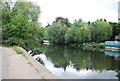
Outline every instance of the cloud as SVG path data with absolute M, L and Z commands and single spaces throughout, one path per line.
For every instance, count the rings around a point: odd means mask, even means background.
M 119 0 L 118 7 L 118 17 L 120 20 L 120 2 Z
M 117 21 L 118 17 L 118 13 L 117 10 L 118 10 L 117 6 L 118 4 L 118 0 L 33 0 L 34 2 L 36 1 L 39 6 L 40 4 L 41 10 L 40 20 L 39 20 L 42 24 L 43 26 L 47 25 L 47 22 L 52 23 L 55 19 L 55 18 L 59 16 L 66 17 L 72 22 L 76 19 L 82 18 L 85 21 L 95 21 L 96 19 L 103 18 L 107 19 L 109 21 L 117 22 L 118 20 Z
M 96 0 L 98 3 L 99 4 L 105 8 L 113 10 L 116 12 L 118 11 L 118 4 L 119 0 Z

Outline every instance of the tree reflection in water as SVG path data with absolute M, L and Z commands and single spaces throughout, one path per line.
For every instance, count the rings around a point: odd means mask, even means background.
M 117 60 L 115 60 L 115 57 L 107 55 L 104 54 L 104 52 L 96 51 L 92 52 L 94 51 L 88 51 L 77 49 L 73 47 L 67 46 L 61 46 L 63 45 L 55 46 L 57 45 L 53 46 L 47 46 L 43 45 L 41 46 L 33 49 L 38 49 L 38 51 L 36 52 L 34 52 L 33 56 L 41 53 L 45 54 L 47 58 L 48 59 L 53 63 L 54 67 L 59 68 L 63 68 L 65 72 L 67 70 L 65 69 L 69 66 L 70 66 L 77 70 L 77 71 L 84 70 L 89 70 L 102 72 L 103 71 L 107 71 L 111 70 L 117 72 L 118 74 L 116 75 L 115 76 L 120 78 L 120 72 L 119 74 L 120 69 L 119 70 L 120 66 L 120 62 Z M 42 62 L 44 65 L 44 61 L 42 61 Z M 41 61 L 40 58 L 38 59 Z M 40 52 L 40 53 L 37 52 L 41 51 Z

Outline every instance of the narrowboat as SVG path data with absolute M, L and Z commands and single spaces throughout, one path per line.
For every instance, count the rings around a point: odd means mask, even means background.
M 105 44 L 105 49 L 110 50 L 120 50 L 120 34 L 116 36 L 115 37 L 115 41 L 106 41 Z
M 106 41 L 105 44 L 105 49 L 112 50 L 120 50 L 120 42 L 118 41 Z

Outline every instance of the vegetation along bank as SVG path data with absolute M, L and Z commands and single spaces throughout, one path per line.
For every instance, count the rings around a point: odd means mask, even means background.
M 43 40 L 47 40 L 51 42 L 49 43 L 60 45 L 67 45 L 78 46 L 78 47 L 86 45 L 94 47 L 98 44 L 99 44 L 100 46 L 102 41 L 103 43 L 107 40 L 114 40 L 115 35 L 118 35 L 120 32 L 120 24 L 115 22 L 109 22 L 105 19 L 97 19 L 97 20 L 93 22 L 87 21 L 89 22 L 86 22 L 81 19 L 76 20 L 72 23 L 68 21 L 70 20 L 67 18 L 60 17 L 56 17 L 55 22 L 54 20 L 52 24 L 47 23 L 49 24 L 45 27 L 42 27 L 38 21 L 38 18 L 41 12 L 40 9 L 40 7 L 34 3 L 30 2 L 18 2 L 14 3 L 9 1 L 9 2 L 0 1 L 2 13 L 2 26 L 0 26 L 0 29 L 2 34 L 0 37 L 2 40 L 2 44 L 5 45 L 15 45 L 24 47 L 27 46 L 29 47 L 29 45 L 39 45 Z M 103 47 L 103 44 L 102 45 Z

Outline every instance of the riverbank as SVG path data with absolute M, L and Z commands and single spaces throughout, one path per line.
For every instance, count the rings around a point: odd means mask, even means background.
M 44 66 L 34 59 L 29 55 L 27 53 L 23 48 L 19 47 L 16 47 L 23 52 L 24 52 L 24 53 L 27 58 L 26 58 L 20 54 L 17 54 L 13 49 L 13 48 L 4 47 L 0 47 L 0 50 L 2 53 L 1 52 L 2 56 L 2 79 L 57 79 L 57 77 L 55 76 L 47 70 Z
M 104 42 L 100 43 L 90 42 L 92 43 L 88 43 L 78 44 L 70 44 L 70 46 L 71 46 L 78 49 L 89 51 L 96 51 L 94 50 L 99 51 L 104 51 L 104 43 L 102 43 Z

